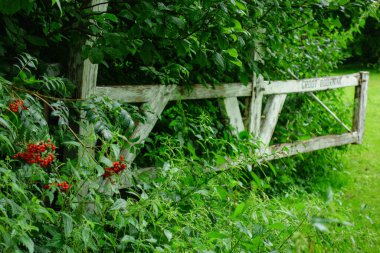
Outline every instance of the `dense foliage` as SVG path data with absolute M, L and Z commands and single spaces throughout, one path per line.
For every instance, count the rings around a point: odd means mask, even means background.
M 53 1 L 63 8 L 51 8 L 51 2 L 42 0 L 29 0 L 9 1 L 2 1 L 0 8 L 2 27 L 0 31 L 0 54 L 2 58 L 2 70 L 6 69 L 10 60 L 17 54 L 27 51 L 45 62 L 59 62 L 66 66 L 69 61 L 69 51 L 82 47 L 86 39 L 96 39 L 92 45 L 87 44 L 83 49 L 83 56 L 107 66 L 99 77 L 102 83 L 149 83 L 153 82 L 182 84 L 241 80 L 246 83 L 254 71 L 264 74 L 267 79 L 287 77 L 289 71 L 301 76 L 320 74 L 327 69 L 334 66 L 341 57 L 341 52 L 347 41 L 358 28 L 364 24 L 364 17 L 376 10 L 376 1 L 366 0 L 347 1 L 289 0 L 264 2 L 260 1 L 192 1 L 164 1 L 160 2 L 142 1 L 110 1 L 107 12 L 91 12 L 91 1 Z
M 184 102 L 172 107 L 163 115 L 170 120 L 167 133 L 158 133 L 151 141 L 145 154 L 146 158 L 164 165 L 153 171 L 141 171 L 124 167 L 123 159 L 119 154 L 122 143 L 117 133 L 126 127 L 122 124 L 108 131 L 112 137 L 93 153 L 85 151 L 79 159 L 60 161 L 64 147 L 80 146 L 82 142 L 74 136 L 66 124 L 48 125 L 43 106 L 53 107 L 50 112 L 52 118 L 62 122 L 67 120 L 63 112 L 65 105 L 55 106 L 48 101 L 50 94 L 44 88 L 38 93 L 28 85 L 31 80 L 39 80 L 22 67 L 27 78 L 16 83 L 1 79 L 1 134 L 2 140 L 0 170 L 0 208 L 2 215 L 0 222 L 1 240 L 0 247 L 3 252 L 131 252 L 176 252 L 181 251 L 244 252 L 295 251 L 302 252 L 310 248 L 320 251 L 340 252 L 353 249 L 360 251 L 360 242 L 372 243 L 375 234 L 365 238 L 352 227 L 349 210 L 344 209 L 331 190 L 326 191 L 327 204 L 316 194 L 306 195 L 303 188 L 291 186 L 283 200 L 268 197 L 272 186 L 284 184 L 284 177 L 297 178 L 290 173 L 271 166 L 267 168 L 257 165 L 251 170 L 246 170 L 246 164 L 257 164 L 251 153 L 256 148 L 248 136 L 243 132 L 237 140 L 217 120 L 220 115 L 210 101 L 195 107 Z M 114 105 L 105 99 L 93 102 L 65 101 L 71 107 L 88 111 L 88 115 L 94 114 L 94 104 L 103 115 L 96 120 L 105 125 L 112 119 L 123 121 L 122 111 L 108 110 Z M 224 171 L 214 170 L 225 161 L 226 153 L 231 157 L 231 165 Z M 118 191 L 117 187 L 126 175 L 131 187 Z M 39 81 L 39 87 L 47 87 L 48 81 Z M 100 131 L 96 138 L 103 141 L 104 135 Z M 114 172 L 117 167 L 123 170 L 124 175 Z M 337 176 L 332 172 L 325 171 L 325 176 Z M 350 240 L 357 240 L 358 246 L 351 244 Z M 118 108 L 130 109 L 124 105 L 119 104 Z M 49 157 L 47 164 L 39 161 Z M 54 80 L 61 85 L 65 80 Z M 325 153 L 326 161 L 332 160 Z M 16 103 L 17 111 L 13 110 Z
M 94 97 L 85 100 L 75 99 L 75 84 L 67 79 L 72 55 L 80 51 L 83 57 L 101 65 L 100 83 L 151 83 L 171 84 L 214 83 L 240 80 L 246 84 L 254 72 L 261 73 L 268 79 L 288 78 L 289 74 L 302 77 L 320 75 L 335 66 L 341 59 L 344 46 L 351 37 L 378 8 L 376 1 L 357 0 L 323 1 L 213 1 L 110 1 L 107 12 L 93 12 L 91 1 L 51 0 L 1 0 L 0 5 L 0 121 L 0 250 L 4 252 L 180 252 L 190 251 L 209 252 L 306 252 L 329 252 L 360 251 L 360 242 L 372 243 L 372 235 L 365 238 L 349 222 L 350 212 L 341 206 L 339 194 L 334 195 L 330 188 L 324 188 L 325 200 L 318 193 L 304 194 L 314 187 L 311 181 L 321 174 L 326 177 L 337 176 L 329 167 L 339 169 L 337 152 L 329 150 L 295 159 L 286 159 L 270 164 L 263 164 L 253 155 L 257 146 L 245 131 L 235 138 L 222 121 L 216 101 L 172 103 L 165 112 L 134 166 L 125 163 L 120 150 L 131 145 L 130 134 L 136 123 L 145 121 L 137 107 L 103 97 Z M 341 131 L 340 127 L 308 99 L 295 96 L 287 101 L 287 109 L 280 121 L 274 141 L 280 142 Z M 339 93 L 319 94 L 342 116 L 346 110 L 338 105 Z M 61 63 L 62 78 L 49 76 L 51 63 Z M 74 122 L 87 129 L 84 119 L 95 129 L 83 135 L 72 128 Z M 154 166 L 155 170 L 138 170 L 137 166 Z M 226 162 L 230 165 L 221 171 L 220 166 Z M 128 188 L 118 189 L 127 183 Z
M 347 61 L 347 63 L 359 65 L 363 65 L 367 67 L 371 67 L 373 66 L 378 69 L 380 68 L 380 43 L 378 39 L 380 35 L 380 28 L 379 21 L 377 16 L 368 19 L 364 28 L 360 34 L 356 36 L 356 38 L 350 44 L 350 48 L 349 52 L 351 56 Z

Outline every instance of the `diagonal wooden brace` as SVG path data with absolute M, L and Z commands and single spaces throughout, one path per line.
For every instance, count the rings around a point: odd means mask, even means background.
M 229 123 L 233 129 L 233 134 L 237 136 L 239 133 L 245 130 L 241 114 L 237 97 L 228 97 L 223 99 L 222 106 L 221 106 L 225 114 L 228 119 Z
M 269 145 L 271 139 L 274 131 L 277 124 L 278 119 L 284 104 L 285 100 L 287 96 L 286 94 L 277 94 L 279 95 L 274 95 L 270 96 L 266 104 L 263 114 L 263 119 L 261 123 L 259 135 L 259 138 L 265 146 Z
M 152 100 L 148 102 L 143 104 L 144 111 L 145 117 L 145 122 L 138 124 L 132 134 L 129 138 L 132 139 L 138 138 L 138 140 L 132 144 L 130 148 L 121 150 L 121 154 L 125 157 L 125 161 L 130 164 L 133 162 L 137 155 L 136 150 L 133 150 L 133 146 L 143 143 L 150 133 L 155 125 L 161 114 L 167 104 L 171 99 L 173 95 L 173 91 L 175 90 L 175 85 L 169 85 L 167 86 L 160 86 L 158 92 Z

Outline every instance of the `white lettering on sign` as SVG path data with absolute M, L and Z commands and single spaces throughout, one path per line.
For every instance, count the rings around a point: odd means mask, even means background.
M 301 86 L 302 90 L 305 90 L 319 88 L 325 88 L 337 86 L 341 85 L 342 77 L 331 77 L 333 78 L 315 79 L 304 80 L 301 82 Z

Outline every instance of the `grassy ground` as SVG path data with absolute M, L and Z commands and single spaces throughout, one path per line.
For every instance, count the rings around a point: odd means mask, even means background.
M 380 252 L 380 128 L 380 73 L 371 71 L 370 75 L 368 99 L 364 140 L 363 145 L 355 146 L 351 146 L 348 151 L 344 156 L 344 162 L 348 172 L 350 180 L 344 189 L 344 205 L 348 205 L 354 219 L 354 225 L 363 232 L 363 237 L 379 238 L 360 246 L 364 252 Z M 355 71 L 344 71 L 345 73 L 350 72 L 357 72 Z

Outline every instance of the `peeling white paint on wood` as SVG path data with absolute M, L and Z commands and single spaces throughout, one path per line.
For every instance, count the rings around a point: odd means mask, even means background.
M 308 79 L 284 81 L 272 81 L 270 82 L 261 80 L 261 90 L 263 95 L 295 93 L 326 90 L 359 85 L 360 74 L 351 74 L 337 77 L 328 77 Z M 178 85 L 173 92 L 173 96 L 171 100 L 181 100 L 204 99 L 232 97 L 249 97 L 253 94 L 252 89 L 252 82 L 247 85 L 239 83 L 223 83 L 225 84 L 209 85 L 195 84 L 189 89 Z M 99 96 L 103 95 L 130 103 L 139 103 L 149 101 L 158 91 L 161 85 L 124 85 L 102 86 L 96 86 L 95 95 Z
M 252 89 L 250 108 L 248 120 L 248 132 L 254 134 L 257 138 L 259 135 L 260 127 L 261 123 L 262 107 L 262 103 L 263 97 L 262 88 L 264 83 L 264 79 L 260 74 L 257 78 L 254 74 Z
M 359 84 L 360 74 L 351 74 L 347 75 L 328 77 L 316 78 L 296 80 L 280 81 L 266 82 L 263 87 L 264 94 L 279 94 L 300 93 L 305 92 L 320 91 L 340 88 L 352 86 L 356 86 Z
M 134 145 L 132 146 L 143 143 L 150 133 L 155 125 L 165 107 L 172 97 L 175 86 L 160 86 L 158 93 L 153 97 L 151 101 L 148 102 L 143 105 L 145 117 L 145 122 L 141 122 L 137 125 L 129 139 L 133 139 L 138 138 L 138 140 L 132 144 Z M 122 150 L 121 154 L 125 157 L 125 161 L 131 164 L 136 157 L 137 152 L 131 148 Z
M 239 103 L 237 97 L 228 97 L 230 98 L 225 98 L 223 101 L 224 109 L 228 118 L 229 122 L 229 124 L 233 127 L 234 131 L 233 132 L 236 136 L 241 132 L 245 130 L 241 114 L 239 107 Z
M 367 72 L 360 72 L 360 84 L 355 89 L 354 106 L 353 127 L 353 131 L 357 131 L 358 133 L 358 138 L 357 142 L 358 144 L 362 144 L 364 133 L 365 117 L 366 113 L 367 97 L 368 89 L 369 73 Z
M 357 142 L 358 136 L 358 132 L 353 132 L 351 133 L 346 133 L 338 135 L 330 135 L 312 138 L 308 140 L 301 141 L 297 141 L 293 143 L 288 143 L 275 145 L 268 147 L 262 155 L 265 161 L 291 156 L 301 153 L 305 153 L 327 148 L 349 144 Z
M 182 100 L 205 99 L 228 97 L 248 97 L 251 93 L 251 86 L 246 86 L 240 83 L 230 83 L 228 84 L 224 84 L 213 86 L 207 86 L 198 84 L 192 86 L 190 90 L 180 86 L 175 86 L 171 100 Z M 130 103 L 135 103 L 146 102 L 156 95 L 159 90 L 161 85 L 121 85 L 117 86 L 97 86 L 95 93 L 98 97 L 104 95 L 108 97 Z
M 274 131 L 277 124 L 278 119 L 284 104 L 285 100 L 287 96 L 286 94 L 277 94 L 279 95 L 274 95 L 270 96 L 268 100 L 263 113 L 263 117 L 260 129 L 259 138 L 265 146 L 269 145 L 271 139 Z

